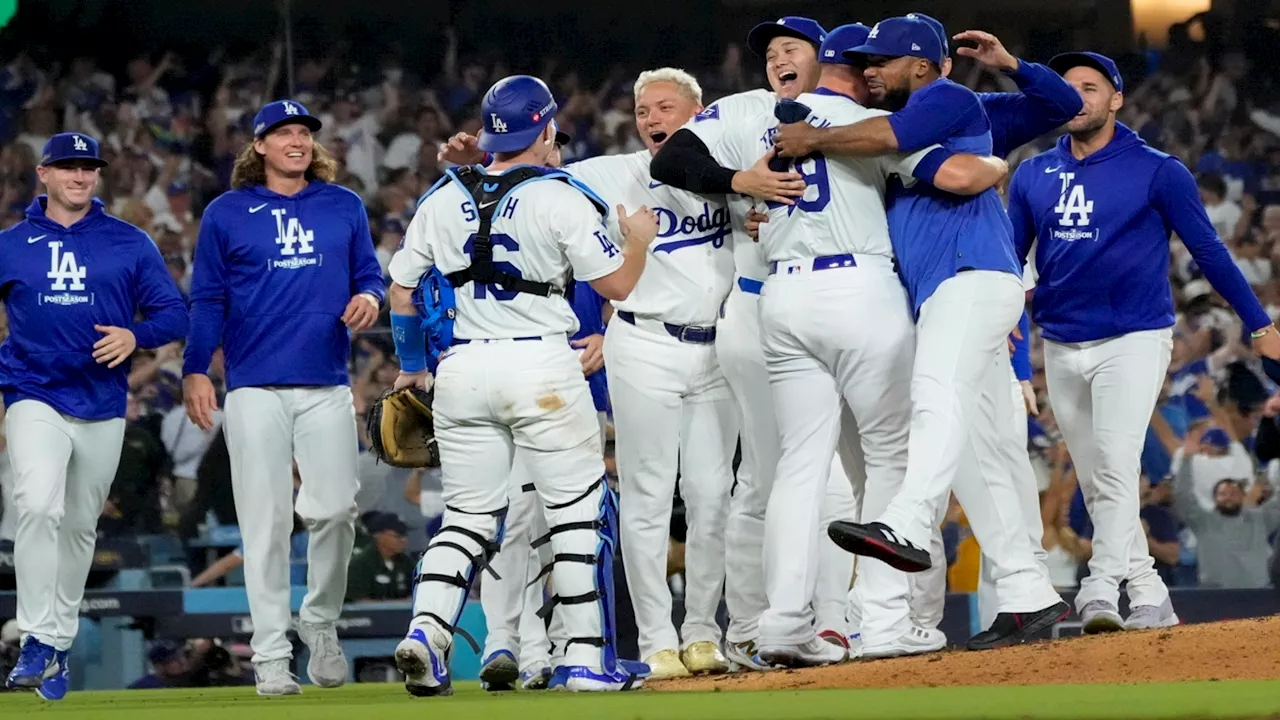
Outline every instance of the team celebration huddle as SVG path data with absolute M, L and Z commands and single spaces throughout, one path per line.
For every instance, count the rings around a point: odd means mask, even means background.
M 307 590 L 296 625 L 314 685 L 341 686 L 349 672 L 337 632 L 355 534 L 358 442 L 348 368 L 351 333 L 369 328 L 388 307 L 401 374 L 368 417 L 375 452 L 390 465 L 441 468 L 445 514 L 417 567 L 408 627 L 394 660 L 413 696 L 450 695 L 454 643 L 470 643 L 482 657 L 480 679 L 488 690 L 633 691 L 651 680 L 929 654 L 959 643 L 977 652 L 1034 640 L 1075 612 L 1087 633 L 1164 628 L 1179 622 L 1139 521 L 1139 454 L 1171 357 L 1175 313 L 1168 279 L 1170 234 L 1179 236 L 1207 279 L 1241 318 L 1257 355 L 1280 360 L 1280 335 L 1208 220 L 1190 171 L 1117 121 L 1125 83 L 1113 60 L 1094 52 L 1063 53 L 1042 66 L 1015 58 L 988 32 L 950 33 L 920 13 L 826 30 L 811 18 L 787 17 L 755 26 L 745 38 L 771 85 L 704 104 L 697 79 L 675 67 L 646 70 L 634 81 L 635 124 L 646 149 L 561 165 L 557 100 L 538 77 L 504 77 L 483 95 L 479 136 L 457 133 L 438 152 L 452 167 L 421 199 L 384 283 L 361 198 L 334 182 L 335 161 L 312 139 L 322 122 L 292 99 L 262 106 L 227 191 L 204 212 L 187 308 L 146 233 L 107 215 L 93 193 L 103 162 L 94 138 L 69 132 L 50 139 L 38 164 L 47 191 L 0 240 L 0 272 L 11 334 L 0 350 L 0 387 L 16 483 L 19 662 L 7 681 L 55 700 L 67 693 L 67 663 L 94 548 L 94 523 L 106 497 L 123 440 L 129 354 L 185 338 L 183 394 L 190 421 L 207 430 L 219 405 L 209 366 L 226 363 L 225 425 L 237 514 L 241 519 L 257 693 L 284 696 L 302 691 L 290 669 L 289 539 L 295 511 L 309 530 Z M 1089 571 L 1071 608 L 1050 582 L 1027 434 L 1030 323 L 1042 331 L 1048 392 L 1095 528 Z M 942 634 L 946 562 L 940 526 L 954 493 L 981 548 L 978 633 L 965 641 Z M 684 616 L 677 629 L 666 568 L 676 484 L 686 509 Z M 1008 75 L 1020 92 L 978 94 L 948 79 L 952 42 L 960 53 Z M 613 566 L 620 557 L 638 633 L 638 658 L 620 658 Z M 459 625 L 476 582 L 487 623 L 483 649 Z M 1056 146 L 1009 171 L 1004 156 L 1057 130 Z M 607 408 L 615 431 L 616 489 L 605 474 Z M 605 326 L 603 348 L 582 337 L 594 325 Z M 296 496 L 286 480 L 295 461 L 303 482 Z M 716 620 L 723 595 L 729 627 Z

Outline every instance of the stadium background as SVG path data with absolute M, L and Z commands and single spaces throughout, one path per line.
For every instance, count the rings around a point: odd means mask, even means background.
M 180 283 L 189 277 L 190 253 L 201 208 L 223 189 L 242 125 L 262 100 L 293 95 L 327 118 L 326 139 L 346 162 L 343 178 L 365 197 L 384 262 L 395 246 L 417 195 L 439 174 L 432 148 L 449 130 L 475 127 L 475 93 L 508 71 L 541 74 L 555 87 L 575 140 L 569 158 L 638 150 L 627 103 L 634 74 L 648 66 L 681 65 L 700 77 L 707 99 L 764 84 L 762 64 L 740 46 L 747 28 L 781 14 L 808 14 L 830 27 L 918 10 L 942 19 L 952 33 L 975 27 L 993 32 L 1018 56 L 1041 62 L 1059 51 L 1088 47 L 1116 56 L 1130 89 L 1123 118 L 1155 145 L 1179 156 L 1209 184 L 1223 181 L 1222 235 L 1274 315 L 1280 312 L 1280 79 L 1280 30 L 1271 1 L 1081 0 L 1050 4 L 1032 0 L 930 1 L 866 0 L 849 16 L 846 3 L 765 1 L 589 3 L 566 0 L 409 3 L 371 0 L 356 3 L 126 0 L 24 1 L 0 36 L 0 225 L 9 226 L 36 192 L 31 165 L 45 136 L 60 129 L 91 132 L 102 139 L 114 167 L 105 173 L 102 194 L 114 212 L 152 232 Z M 213 681 L 236 682 L 249 625 L 232 551 L 238 543 L 219 432 L 203 438 L 184 419 L 171 349 L 135 357 L 130 435 L 143 449 L 126 456 L 101 525 L 100 551 L 85 613 L 101 620 L 84 624 L 76 650 L 76 687 L 117 688 L 170 661 L 186 663 L 174 682 L 190 682 L 226 649 L 231 659 Z M 1270 614 L 1278 608 L 1274 587 L 1200 590 L 1196 547 L 1163 483 L 1170 451 L 1200 418 L 1232 430 L 1225 458 L 1245 457 L 1256 503 L 1266 503 L 1277 477 L 1267 464 L 1276 455 L 1271 386 L 1231 348 L 1232 323 L 1175 248 L 1172 280 L 1178 290 L 1183 355 L 1174 365 L 1143 463 L 1151 490 L 1143 514 L 1165 551 L 1163 566 L 1185 620 L 1199 621 Z M 1037 374 L 1043 411 L 1031 434 L 1046 506 L 1045 523 L 1075 571 L 1086 556 L 1089 528 Z M 362 510 L 397 515 L 407 526 L 408 554 L 423 547 L 431 530 L 433 480 L 380 467 L 362 458 Z M 404 624 L 405 603 L 354 603 L 344 625 L 362 679 L 389 678 L 377 659 Z M 974 548 L 959 512 L 947 525 L 953 564 L 946 631 L 955 641 L 973 629 L 968 585 Z M 395 376 L 384 327 L 354 341 L 353 372 L 358 411 Z M 1007 89 L 959 57 L 952 78 L 983 90 Z M 13 585 L 8 549 L 0 544 L 0 590 Z M 673 527 L 672 570 L 679 571 L 679 520 Z M 463 651 L 457 673 L 474 676 L 475 660 Z M 12 594 L 0 593 L 0 620 L 11 616 Z M 210 566 L 231 568 L 218 579 L 199 578 Z M 365 535 L 373 553 L 381 541 Z M 467 621 L 481 623 L 473 606 Z

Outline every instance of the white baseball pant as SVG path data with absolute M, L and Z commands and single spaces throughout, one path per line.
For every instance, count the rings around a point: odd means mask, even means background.
M 611 602 L 596 582 L 603 537 L 613 530 L 589 528 L 598 521 L 614 522 L 606 487 L 598 423 L 588 386 L 576 354 L 562 335 L 535 341 L 500 340 L 456 346 L 443 357 L 437 371 L 434 401 L 436 434 L 441 457 L 443 498 L 446 506 L 442 526 L 421 559 L 413 599 L 414 625 L 430 621 L 448 632 L 456 628 L 478 568 L 493 558 L 500 521 L 507 512 L 516 447 L 533 483 L 549 529 L 556 530 L 549 543 L 554 556 L 595 556 L 595 563 L 569 559 L 554 564 L 551 576 L 558 597 L 585 599 L 556 606 L 569 639 L 603 639 L 609 631 L 601 608 Z M 606 656 L 600 645 L 577 641 L 567 646 L 565 663 L 601 671 Z
M 726 523 L 732 483 L 732 461 L 738 432 L 735 406 L 711 345 L 680 342 L 651 320 L 636 319 L 646 327 L 634 326 L 614 314 L 608 325 L 603 350 L 616 432 L 615 454 L 619 477 L 622 554 L 638 630 L 639 653 L 643 660 L 662 650 L 676 650 L 698 641 L 720 642 L 721 631 L 716 619 L 725 576 Z M 672 620 L 672 599 L 666 576 L 672 506 L 679 462 L 680 491 L 687 517 L 685 618 L 678 636 Z
M 803 644 L 815 635 L 811 605 L 817 582 L 821 508 L 842 429 L 841 406 L 847 404 L 861 439 L 866 479 L 863 500 L 865 509 L 883 505 L 899 488 L 906 465 L 907 435 L 910 417 L 910 372 L 914 335 L 905 293 L 888 257 L 855 255 L 856 266 L 812 271 L 812 260 L 787 261 L 768 279 L 761 297 L 761 324 L 764 350 L 779 426 L 781 453 L 765 519 L 765 571 L 769 608 L 760 618 L 759 631 L 762 644 Z M 880 562 L 862 558 L 857 581 L 876 591 L 863 594 L 863 642 L 871 634 L 876 641 L 894 641 L 908 629 L 908 589 L 905 575 Z
M 96 527 L 118 466 L 125 429 L 124 418 L 90 422 L 63 415 L 43 402 L 23 399 L 7 409 L 4 424 L 13 476 L 12 510 L 16 516 L 14 565 L 17 582 L 17 618 L 19 631 L 59 650 L 70 649 L 79 628 L 79 610 L 96 545 Z
M 760 339 L 759 296 L 735 285 L 726 300 L 717 329 L 715 352 L 739 412 L 742 455 L 730 503 L 727 530 L 725 601 L 730 620 L 725 639 L 733 644 L 757 640 L 759 617 L 768 608 L 764 576 L 764 535 L 765 515 L 780 453 L 776 414 Z M 820 558 L 814 606 L 819 628 L 847 634 L 844 605 L 852 576 L 853 558 L 826 537 L 826 528 L 832 520 L 856 518 L 858 506 L 846 472 L 853 473 L 837 460 L 832 467 L 820 530 Z M 862 477 L 860 454 L 854 470 Z
M 994 271 L 966 271 L 944 281 L 922 307 L 917 325 L 916 353 L 911 386 L 913 406 L 908 470 L 901 491 L 878 519 L 920 547 L 928 547 L 949 492 L 953 489 L 983 550 L 988 554 L 999 597 L 1000 612 L 1034 612 L 1061 601 L 1036 560 L 1027 537 L 1016 490 L 1007 464 L 993 461 L 999 454 L 999 424 L 1007 419 L 1007 414 L 996 414 L 999 404 L 1009 402 L 1007 337 L 1022 312 L 1024 297 L 1021 281 L 1012 274 Z M 966 462 L 979 462 L 980 472 L 962 472 Z
M 1102 600 L 1118 607 L 1120 582 L 1126 580 L 1130 606 L 1161 606 L 1170 594 L 1156 571 L 1139 518 L 1140 504 L 1138 486 L 1141 453 L 1150 419 L 1170 362 L 1172 343 L 1170 328 L 1132 333 L 1099 341 L 1069 344 L 1045 341 L 1046 377 L 1051 405 L 1074 464 L 1087 507 L 1094 524 L 1093 555 L 1089 562 L 1090 573 L 1082 582 L 1075 601 L 1078 610 L 1091 601 Z
M 12 466 L 8 455 L 7 450 L 0 450 L 0 540 L 13 541 L 17 515 L 14 509 L 12 496 L 14 481 Z
M 290 658 L 293 648 L 287 636 L 290 623 L 290 539 L 295 511 L 308 529 L 308 588 L 297 617 L 304 622 L 323 625 L 337 621 L 341 613 L 347 585 L 347 573 L 355 536 L 358 447 L 353 400 L 349 386 L 322 387 L 241 387 L 226 394 L 224 428 L 230 459 L 234 501 L 244 549 L 244 575 L 254 633 L 251 639 L 254 663 Z M 296 460 L 302 483 L 294 503 L 292 463 Z

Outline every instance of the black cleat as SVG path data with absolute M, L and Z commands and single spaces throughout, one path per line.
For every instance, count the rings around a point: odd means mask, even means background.
M 835 544 L 848 552 L 880 560 L 900 571 L 909 572 L 920 572 L 929 569 L 932 565 L 928 551 L 915 545 L 885 524 L 877 522 L 862 524 L 845 521 L 834 521 L 829 525 L 828 535 Z
M 1037 639 L 1038 635 L 1070 616 L 1071 608 L 1064 602 L 1059 602 L 1049 607 L 1038 611 L 1019 613 L 999 613 L 990 628 L 972 637 L 967 644 L 967 649 L 974 651 L 995 649 L 1014 645 Z

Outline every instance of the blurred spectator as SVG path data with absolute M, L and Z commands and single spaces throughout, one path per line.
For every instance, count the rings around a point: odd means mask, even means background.
M 135 395 L 128 393 L 127 398 L 125 435 L 118 468 L 98 525 L 99 534 L 107 536 L 159 534 L 163 529 L 160 502 L 162 479 L 169 472 L 170 459 L 159 439 L 142 423 L 142 407 Z
M 148 653 L 148 661 L 152 667 L 152 672 L 129 684 L 128 689 L 158 689 L 188 686 L 189 682 L 187 675 L 189 669 L 185 646 L 171 640 L 159 640 L 153 644 Z
M 1212 224 L 1220 239 L 1227 241 L 1235 238 L 1236 226 L 1240 221 L 1243 214 L 1239 204 L 1226 199 L 1226 184 L 1220 175 L 1206 175 L 1199 178 L 1198 183 L 1201 200 Z
M 366 528 L 374 543 L 354 554 L 350 561 L 346 602 L 403 600 L 410 597 L 415 576 L 415 562 L 405 553 L 408 528 L 400 518 L 390 513 L 382 513 L 366 520 Z

